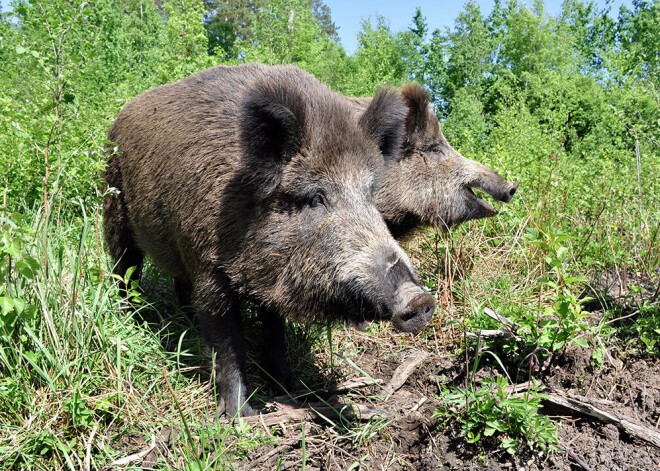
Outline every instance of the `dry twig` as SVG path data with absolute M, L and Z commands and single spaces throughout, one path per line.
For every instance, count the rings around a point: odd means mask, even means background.
M 370 408 L 361 404 L 329 406 L 318 402 L 309 404 L 305 407 L 299 408 L 291 408 L 284 405 L 280 405 L 284 408 L 275 412 L 247 417 L 240 419 L 248 424 L 253 425 L 261 424 L 267 427 L 285 422 L 308 420 L 323 418 L 337 417 L 340 415 L 347 417 L 357 418 L 361 420 L 367 420 L 377 415 L 384 415 L 384 411 Z M 225 418 L 223 421 L 228 422 Z
M 606 412 L 586 402 L 570 397 L 555 395 L 547 395 L 543 400 L 544 402 L 595 418 L 605 423 L 613 424 L 632 437 L 639 439 L 654 445 L 660 449 L 660 432 L 645 426 L 634 419 L 624 416 L 618 416 L 612 413 Z
M 150 446 L 144 450 L 117 460 L 110 464 L 111 467 L 115 467 L 124 466 L 133 462 L 137 461 L 141 459 L 150 453 L 156 446 L 155 435 L 152 435 L 152 440 Z
M 484 313 L 496 321 L 502 324 L 509 329 L 513 331 L 517 330 L 521 326 L 518 324 L 505 317 L 489 308 L 484 308 Z
M 413 353 L 409 358 L 396 369 L 392 377 L 388 383 L 384 388 L 388 393 L 388 395 L 392 395 L 397 390 L 403 386 L 409 377 L 420 364 L 429 356 L 428 352 L 419 350 Z

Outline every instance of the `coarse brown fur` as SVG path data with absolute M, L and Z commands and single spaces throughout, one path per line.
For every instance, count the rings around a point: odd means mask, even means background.
M 145 253 L 174 277 L 181 298 L 188 298 L 200 318 L 201 332 L 216 355 L 216 380 L 229 414 L 235 414 L 246 401 L 247 393 L 244 370 L 245 352 L 239 308 L 241 298 L 263 307 L 264 324 L 281 327 L 283 315 L 302 321 L 350 317 L 354 321 L 391 319 L 400 330 L 417 330 L 430 320 L 434 300 L 423 292 L 406 255 L 393 240 L 371 199 L 378 172 L 397 156 L 404 136 L 402 128 L 406 109 L 398 94 L 380 91 L 361 114 L 353 112 L 347 101 L 296 67 L 249 64 L 236 67 L 217 66 L 180 81 L 154 88 L 129 102 L 110 129 L 109 139 L 117 144 L 118 152 L 110 155 L 105 176 L 108 185 L 120 191 L 107 193 L 104 204 L 104 225 L 107 244 L 122 276 L 130 266 L 140 266 Z M 291 374 L 288 366 L 277 363 L 283 376 Z M 274 349 L 283 350 L 282 341 L 276 336 Z M 245 404 L 243 414 L 253 411 Z

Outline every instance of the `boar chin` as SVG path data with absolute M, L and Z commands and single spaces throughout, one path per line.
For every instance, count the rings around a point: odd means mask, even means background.
M 492 197 L 500 201 L 508 203 L 515 193 L 518 187 L 518 183 L 511 184 L 505 181 L 505 185 L 495 187 L 481 182 L 465 186 L 459 191 L 463 203 L 461 213 L 452 215 L 445 220 L 441 220 L 438 226 L 444 229 L 448 229 L 453 226 L 459 225 L 464 222 L 471 220 L 492 217 L 498 214 L 498 211 L 490 204 L 475 194 L 473 187 L 484 191 Z
M 477 196 L 470 186 L 464 188 L 467 205 L 469 206 L 469 216 L 464 220 L 478 219 L 490 217 L 497 215 L 498 211 L 485 201 Z

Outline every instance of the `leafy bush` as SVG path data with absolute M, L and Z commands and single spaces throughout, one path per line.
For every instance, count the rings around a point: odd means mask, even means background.
M 544 397 L 535 390 L 527 392 L 522 395 L 513 395 L 507 391 L 508 381 L 503 377 L 499 377 L 494 380 L 485 382 L 480 387 L 470 386 L 466 388 L 454 387 L 446 389 L 442 397 L 444 404 L 434 415 L 457 420 L 461 425 L 461 434 L 465 435 L 469 443 L 479 442 L 483 437 L 499 437 L 500 447 L 511 454 L 515 454 L 523 438 L 531 448 L 537 447 L 546 454 L 551 454 L 559 450 L 556 426 L 550 421 L 549 417 L 539 414 L 539 401 Z

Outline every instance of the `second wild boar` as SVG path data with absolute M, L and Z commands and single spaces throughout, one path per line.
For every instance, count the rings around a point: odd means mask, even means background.
M 399 159 L 389 159 L 381 175 L 375 202 L 396 239 L 405 237 L 410 231 L 422 225 L 431 225 L 446 229 L 469 220 L 494 216 L 498 213 L 491 205 L 475 195 L 473 189 L 480 189 L 499 201 L 509 202 L 518 188 L 518 183 L 510 183 L 491 169 L 478 162 L 465 157 L 451 147 L 442 133 L 430 101 L 429 93 L 419 84 L 406 84 L 396 90 L 405 102 L 408 110 L 405 119 L 405 136 Z M 347 98 L 357 112 L 362 113 L 371 102 L 371 98 Z

